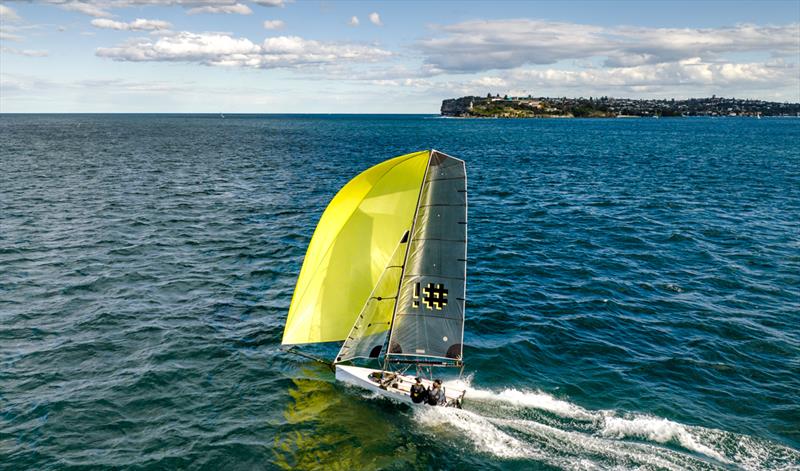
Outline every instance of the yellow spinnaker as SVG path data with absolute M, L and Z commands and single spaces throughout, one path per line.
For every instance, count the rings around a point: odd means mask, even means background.
M 296 344 L 338 341 L 344 340 L 406 231 L 410 230 L 429 157 L 430 151 L 422 151 L 391 159 L 370 168 L 353 179 L 342 188 L 328 205 L 319 222 L 309 245 L 293 296 L 282 340 L 282 344 Z

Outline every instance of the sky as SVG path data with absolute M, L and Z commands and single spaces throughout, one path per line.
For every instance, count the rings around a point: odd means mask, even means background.
M 800 102 L 800 0 L 772 1 L 473 1 L 163 0 L 0 0 L 0 112 L 396 113 L 438 113 L 442 99 L 469 95 L 556 96 L 579 97 L 680 98 L 716 96 Z

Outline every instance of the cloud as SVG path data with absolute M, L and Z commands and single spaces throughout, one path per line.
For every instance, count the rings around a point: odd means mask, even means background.
M 23 40 L 20 36 L 10 32 L 3 28 L 0 28 L 0 40 L 17 41 Z
M 683 98 L 716 95 L 745 97 L 797 102 L 800 98 L 800 66 L 779 59 L 762 62 L 709 62 L 695 57 L 672 63 L 647 64 L 631 67 L 598 67 L 587 69 L 536 66 L 505 70 L 501 73 L 480 75 L 424 75 L 424 71 L 406 69 L 402 66 L 392 69 L 368 71 L 337 76 L 339 80 L 361 81 L 384 89 L 389 88 L 398 89 L 390 93 L 400 96 L 409 95 L 423 96 L 436 100 L 446 97 L 472 95 L 485 96 L 487 92 L 514 95 L 555 96 L 597 96 L 606 95 L 620 97 Z
M 0 99 L 4 99 L 8 96 L 20 92 L 39 92 L 44 89 L 50 88 L 58 84 L 49 80 L 31 76 L 12 74 L 8 74 L 0 72 L 0 88 L 4 92 L 0 95 Z
M 512 71 L 510 76 L 516 85 L 525 84 L 532 86 L 550 86 L 557 84 L 562 87 L 599 87 L 632 89 L 636 87 L 663 87 L 707 86 L 720 87 L 765 84 L 786 85 L 797 80 L 798 69 L 796 65 L 769 65 L 765 63 L 715 63 L 705 62 L 698 58 L 690 58 L 672 63 L 649 64 L 630 67 L 621 67 L 581 70 L 560 70 L 556 69 Z
M 284 28 L 285 24 L 282 20 L 266 20 L 263 24 L 263 28 L 270 30 L 275 30 Z
M 18 21 L 22 18 L 16 13 L 16 11 L 5 5 L 0 4 L 0 20 L 7 21 Z
M 249 15 L 254 12 L 246 5 L 237 3 L 236 4 L 226 5 L 209 5 L 191 8 L 186 13 L 190 15 L 209 13 L 212 14 L 232 14 Z
M 359 25 L 360 23 L 360 22 L 357 16 L 352 16 L 349 22 L 349 25 L 354 27 Z
M 187 83 L 175 84 L 161 81 L 147 82 L 132 81 L 124 79 L 89 79 L 70 83 L 69 86 L 75 88 L 86 88 L 95 90 L 100 89 L 104 89 L 116 92 L 144 93 L 165 92 L 169 93 L 184 92 L 198 86 L 192 83 Z
M 771 54 L 791 54 L 796 57 L 800 52 L 800 43 L 798 39 L 800 32 L 800 22 L 781 26 L 762 26 L 743 24 L 731 27 L 715 28 L 643 28 L 625 27 L 615 28 L 612 33 L 623 45 L 611 54 L 606 64 L 612 66 L 629 66 L 677 61 L 693 57 L 700 57 L 711 59 L 727 53 L 764 52 Z
M 496 69 L 508 69 L 530 64 L 552 64 L 562 60 L 604 57 L 606 66 L 623 67 L 670 62 L 696 57 L 711 59 L 725 53 L 760 52 L 797 55 L 798 51 L 797 37 L 800 27 L 797 23 L 783 26 L 740 25 L 720 28 L 653 28 L 607 27 L 570 23 L 519 19 L 514 20 L 472 21 L 435 27 L 445 35 L 418 41 L 417 46 L 425 55 L 426 62 L 443 70 L 454 72 L 475 72 Z
M 262 6 L 271 7 L 284 7 L 288 3 L 292 3 L 294 0 L 253 0 L 253 2 Z
M 762 62 L 732 63 L 703 62 L 700 58 L 691 58 L 673 63 L 648 64 L 632 67 L 599 68 L 580 70 L 567 70 L 556 68 L 523 68 L 506 71 L 501 75 L 487 75 L 459 81 L 422 78 L 373 80 L 369 81 L 379 85 L 424 90 L 446 96 L 469 95 L 484 95 L 488 92 L 514 95 L 557 96 L 588 96 L 593 95 L 666 97 L 675 98 L 716 94 L 770 97 L 774 99 L 800 101 L 800 76 L 797 64 L 787 64 L 779 61 L 771 63 Z
M 372 62 L 392 56 L 390 52 L 375 47 L 357 44 L 319 42 L 295 36 L 268 37 L 262 44 L 256 44 L 245 38 L 237 38 L 221 33 L 201 33 L 181 32 L 170 36 L 162 37 L 155 41 L 148 38 L 133 39 L 121 45 L 110 48 L 98 48 L 95 55 L 119 61 L 143 62 L 148 61 L 188 62 L 214 66 L 262 68 L 281 68 L 333 64 L 344 62 Z
M 122 31 L 143 31 L 166 30 L 173 26 L 168 22 L 159 20 L 137 19 L 128 23 L 105 19 L 95 19 L 90 22 L 94 27 L 105 29 L 110 29 Z
M 273 84 L 250 86 L 237 83 L 220 85 L 208 83 L 199 77 L 175 80 L 137 80 L 107 76 L 89 79 L 71 80 L 60 77 L 57 81 L 32 75 L 12 74 L 0 70 L 0 107 L 6 112 L 118 112 L 122 110 L 133 112 L 262 112 L 275 109 L 275 105 L 283 105 L 282 111 L 296 110 L 297 102 L 290 90 Z M 326 111 L 323 107 L 314 111 Z
M 63 9 L 81 13 L 98 18 L 112 17 L 111 9 L 149 6 L 180 6 L 186 9 L 188 14 L 209 13 L 220 13 L 248 15 L 252 13 L 250 7 L 236 0 L 39 0 L 40 2 L 55 5 Z M 251 3 L 265 7 L 283 7 L 293 0 L 251 0 Z
M 379 26 L 383 25 L 380 16 L 377 12 L 373 12 L 369 14 L 369 18 L 370 22 L 374 24 Z
M 48 51 L 42 50 L 27 50 L 29 49 L 22 50 L 14 48 L 8 47 L 2 47 L 0 50 L 4 53 L 14 54 L 19 55 L 30 57 L 44 57 L 48 56 Z
M 16 23 L 21 21 L 21 17 L 12 9 L 3 4 L 0 4 L 0 40 L 15 41 L 23 41 L 22 37 L 15 33 L 21 29 L 21 26 L 9 24 L 12 23 Z
M 65 1 L 65 2 L 53 0 L 46 2 L 55 4 L 68 11 L 75 11 L 89 16 L 101 18 L 113 16 L 108 10 L 106 6 L 102 6 L 97 4 L 84 1 Z
M 0 40 L 17 41 L 21 41 L 22 37 L 13 33 L 10 32 L 3 28 L 0 28 Z
M 112 48 L 98 48 L 96 52 L 98 56 L 111 58 L 116 60 L 140 62 L 147 61 L 173 61 L 196 62 L 212 65 L 222 65 L 231 60 L 247 61 L 257 56 L 261 47 L 244 38 L 236 38 L 220 33 L 197 34 L 184 32 L 171 36 L 160 38 L 154 42 L 149 39 L 132 40 L 120 46 Z

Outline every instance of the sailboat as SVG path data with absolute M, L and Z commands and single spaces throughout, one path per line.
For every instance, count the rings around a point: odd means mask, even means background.
M 413 403 L 409 391 L 417 376 L 425 387 L 432 386 L 434 368 L 459 368 L 459 377 L 463 369 L 463 347 L 466 279 L 467 217 L 466 170 L 464 161 L 435 150 L 426 150 L 389 159 L 366 170 L 347 183 L 331 201 L 321 217 L 308 247 L 291 302 L 281 344 L 288 346 L 341 341 L 338 353 L 330 363 L 337 379 L 401 402 Z M 466 391 L 462 386 L 444 386 L 445 405 L 460 407 Z

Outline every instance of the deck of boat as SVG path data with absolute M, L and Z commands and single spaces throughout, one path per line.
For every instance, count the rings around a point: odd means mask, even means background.
M 367 368 L 345 365 L 336 365 L 336 379 L 371 391 L 396 401 L 413 405 L 422 405 L 426 403 L 414 403 L 410 396 L 410 388 L 416 382 L 414 377 Z M 459 407 L 465 393 L 465 389 L 450 387 L 444 388 L 447 405 Z M 428 379 L 422 378 L 422 383 L 427 389 L 434 383 Z

